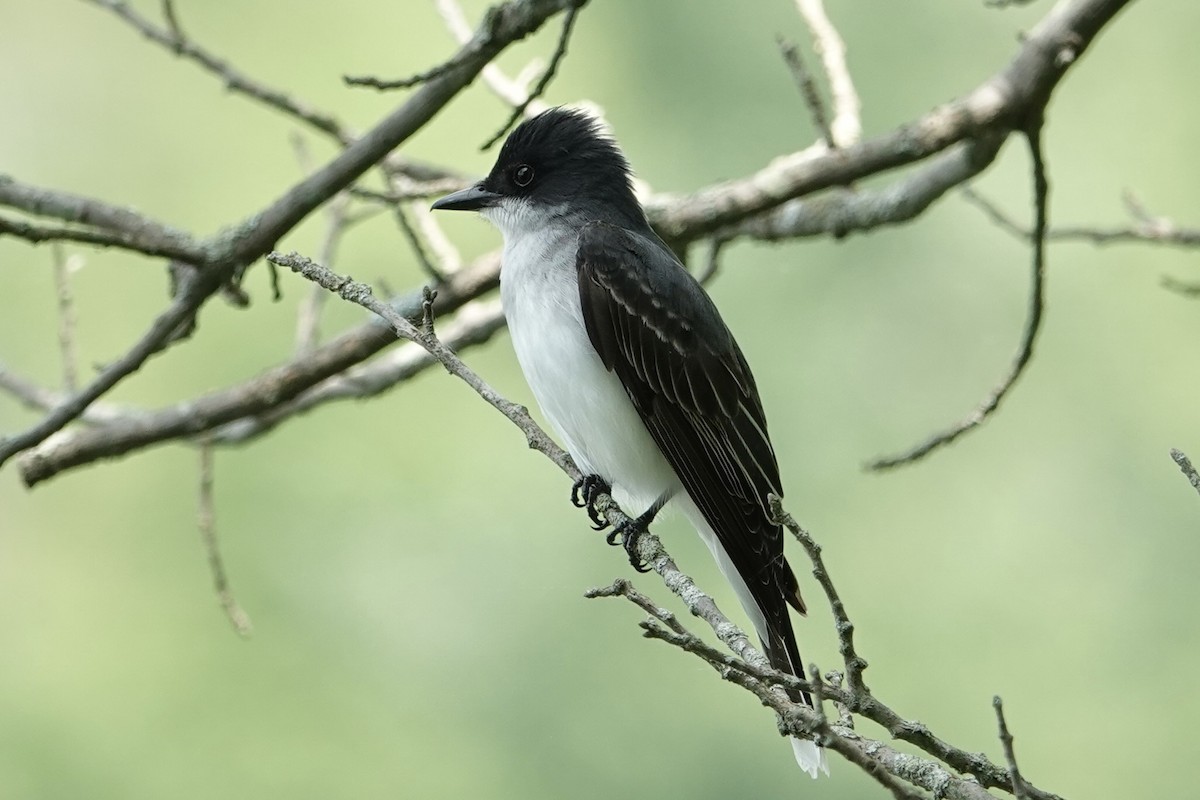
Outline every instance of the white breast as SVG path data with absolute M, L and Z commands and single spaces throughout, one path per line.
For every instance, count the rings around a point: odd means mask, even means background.
M 501 287 L 502 302 L 518 360 L 538 404 L 583 472 L 597 474 L 613 484 L 617 498 L 631 514 L 640 514 L 665 492 L 678 490 L 679 481 L 650 436 L 615 374 L 606 370 L 589 339 L 583 322 L 575 266 L 575 234 L 569 228 L 560 227 L 507 236 L 502 258 Z

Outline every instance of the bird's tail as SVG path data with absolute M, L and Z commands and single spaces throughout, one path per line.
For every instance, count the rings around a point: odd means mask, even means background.
M 760 639 L 765 653 L 775 669 L 804 678 L 805 672 L 795 644 L 794 636 L 786 638 L 777 632 L 760 630 Z M 811 740 L 792 737 L 791 743 L 797 764 L 813 779 L 818 778 L 821 772 L 828 776 L 829 770 L 824 749 Z M 811 708 L 815 708 L 815 702 L 809 692 L 802 692 L 802 700 Z M 790 626 L 790 621 L 785 616 L 782 624 Z M 753 621 L 758 625 L 758 618 L 754 618 Z
M 824 749 L 819 747 L 814 741 L 792 737 L 791 743 L 797 763 L 812 779 L 818 779 L 820 771 L 829 776 L 829 770 Z
M 685 496 L 679 503 L 680 509 L 694 526 L 712 553 L 721 571 L 729 582 L 756 630 L 765 654 L 775 668 L 803 678 L 805 674 L 785 607 L 780 625 L 788 626 L 786 632 L 775 630 L 768 624 L 763 612 L 713 530 L 691 498 Z M 792 737 L 791 742 L 798 765 L 815 780 L 821 773 L 830 774 L 824 750 L 811 740 Z M 797 591 L 793 605 L 803 613 L 803 604 Z M 807 692 L 802 695 L 807 705 L 815 708 L 815 704 Z

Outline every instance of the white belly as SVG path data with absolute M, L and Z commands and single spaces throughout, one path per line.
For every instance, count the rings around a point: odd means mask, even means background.
M 561 254 L 573 250 L 570 241 L 546 242 L 542 253 L 505 251 L 501 279 L 501 295 L 516 354 L 527 381 L 541 409 L 584 474 L 598 474 L 613 485 L 617 499 L 631 515 L 639 515 L 664 493 L 677 491 L 680 483 L 650 436 L 615 374 L 606 370 L 590 342 L 583 322 L 573 260 L 568 264 Z

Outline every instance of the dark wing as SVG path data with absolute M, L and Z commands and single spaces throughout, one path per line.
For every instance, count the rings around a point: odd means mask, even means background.
M 785 601 L 804 612 L 795 577 L 783 557 L 782 529 L 771 523 L 766 494 L 782 495 L 779 472 L 755 382 L 741 351 L 706 292 L 659 239 L 595 221 L 584 227 L 580 235 L 577 263 L 583 317 L 588 335 L 605 366 L 617 375 L 649 431 L 718 538 L 764 614 L 773 640 L 764 643 L 777 666 L 800 668 Z

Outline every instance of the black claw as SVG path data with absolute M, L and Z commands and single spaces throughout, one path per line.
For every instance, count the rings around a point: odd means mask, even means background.
M 640 558 L 637 549 L 638 542 L 647 529 L 649 521 L 639 518 L 626 521 L 615 527 L 606 537 L 606 543 L 615 546 L 619 544 L 624 548 L 634 570 L 640 573 L 650 572 L 650 566 Z
M 595 530 L 602 530 L 608 527 L 609 523 L 600 514 L 594 505 L 601 494 L 611 494 L 611 485 L 600 476 L 595 474 L 589 474 L 584 476 L 573 485 L 571 493 L 571 503 L 577 507 L 586 509 Z

